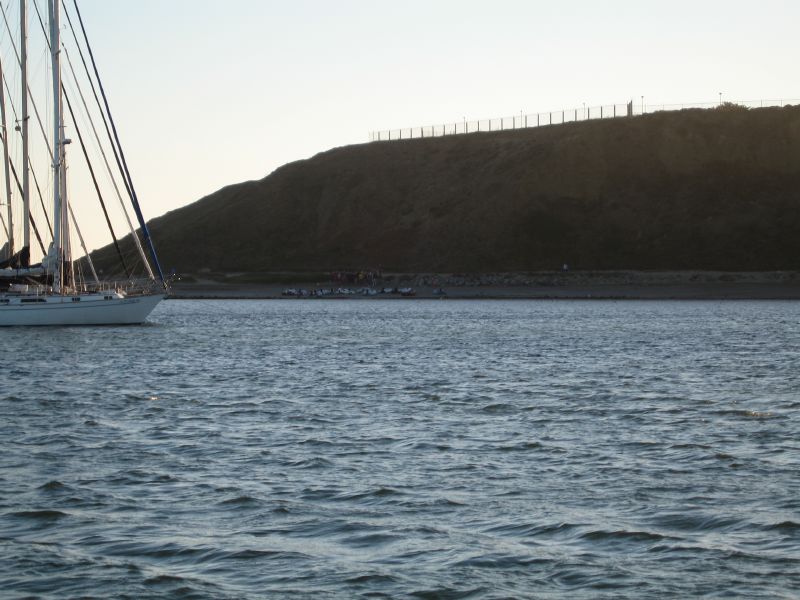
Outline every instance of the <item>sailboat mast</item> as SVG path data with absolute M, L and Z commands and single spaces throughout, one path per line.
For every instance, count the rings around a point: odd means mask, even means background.
M 27 0 L 20 0 L 20 34 L 21 54 L 20 58 L 21 76 L 21 105 L 22 161 L 23 212 L 23 248 L 30 248 L 30 199 L 29 162 L 28 105 L 27 48 Z
M 67 172 L 68 168 L 66 152 L 66 145 L 72 142 L 67 137 L 62 123 L 62 132 L 61 155 L 61 187 L 60 185 L 61 196 L 62 214 L 63 218 L 61 230 L 62 249 L 65 271 L 69 267 L 67 282 L 73 286 L 75 281 L 74 274 L 74 266 L 72 258 L 71 240 L 68 213 L 68 208 L 70 208 L 69 197 L 69 191 L 67 183 Z
M 53 246 L 55 253 L 57 264 L 54 274 L 53 287 L 55 293 L 61 292 L 63 277 L 62 226 L 64 222 L 63 213 L 64 213 L 61 195 L 62 143 L 62 113 L 61 90 L 60 60 L 59 17 L 59 0 L 48 0 L 50 27 L 53 91 L 54 122 L 53 143 L 53 204 L 54 238 Z

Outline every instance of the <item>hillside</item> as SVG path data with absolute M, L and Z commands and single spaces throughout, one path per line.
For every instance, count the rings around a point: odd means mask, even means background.
M 747 110 L 735 107 L 712 110 L 691 110 L 522 130 L 365 144 L 334 149 L 280 168 L 262 180 L 232 185 L 150 222 L 151 230 L 165 268 L 187 273 L 208 269 L 215 271 L 319 271 L 365 267 L 410 272 L 494 272 L 554 269 L 567 262 L 572 269 L 707 270 L 800 270 L 800 107 Z M 111 254 L 108 247 L 95 254 L 101 260 Z

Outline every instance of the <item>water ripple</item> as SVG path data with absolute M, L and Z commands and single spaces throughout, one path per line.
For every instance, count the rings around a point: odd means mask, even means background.
M 797 365 L 800 331 L 796 302 L 382 302 L 179 301 L 162 303 L 147 327 L 2 331 L 4 351 L 16 360 L 6 368 L 0 411 L 0 579 L 8 597 L 231 598 L 660 598 L 693 597 L 790 598 L 800 586 L 800 436 Z

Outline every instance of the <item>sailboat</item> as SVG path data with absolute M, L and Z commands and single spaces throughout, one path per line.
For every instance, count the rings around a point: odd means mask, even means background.
M 0 113 L 3 148 L 6 211 L 0 211 L 0 222 L 8 240 L 0 248 L 0 326 L 140 324 L 169 292 L 169 279 L 165 278 L 141 210 L 77 2 L 73 0 L 75 12 L 84 40 L 80 45 L 70 14 L 61 0 L 47 0 L 49 34 L 38 7 L 34 4 L 48 46 L 51 64 L 53 119 L 49 140 L 35 103 L 29 93 L 27 74 L 28 0 L 20 0 L 20 50 L 14 49 L 21 76 L 21 117 L 16 128 L 22 137 L 21 180 L 9 156 L 10 133 L 7 123 L 5 89 L 10 89 L 0 63 Z M 77 83 L 74 67 L 66 47 L 62 44 L 60 19 L 62 9 L 67 16 L 96 104 L 107 134 L 106 146 L 113 152 L 100 151 L 129 227 L 132 244 L 137 252 L 138 276 L 128 257 L 127 263 L 116 236 L 69 97 L 62 83 L 62 51 L 67 58 L 73 79 Z M 87 249 L 67 193 L 67 147 L 72 141 L 65 136 L 64 103 L 71 114 L 71 127 L 78 137 L 124 272 L 119 279 L 101 280 Z M 37 225 L 31 213 L 31 174 L 29 148 L 29 99 L 33 106 L 50 160 L 51 207 L 48 212 L 45 201 L 41 202 L 47 226 Z M 22 247 L 16 250 L 12 187 L 12 174 L 21 195 L 23 236 Z M 31 264 L 31 227 L 42 252 L 42 261 Z M 85 255 L 81 260 L 72 260 L 73 235 L 77 236 Z M 140 228 L 134 230 L 123 195 L 133 208 Z M 102 144 L 98 129 L 89 115 L 89 121 L 97 143 Z M 86 97 L 78 87 L 85 116 L 90 114 Z M 120 192 L 117 179 L 122 179 L 124 192 Z M 36 188 L 42 200 L 39 182 L 35 180 Z M 8 29 L 8 20 L 3 8 L 3 18 Z M 89 61 L 84 57 L 83 46 L 87 50 Z

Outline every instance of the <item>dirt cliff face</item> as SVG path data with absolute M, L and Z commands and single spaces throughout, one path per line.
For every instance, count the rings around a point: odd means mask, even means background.
M 681 111 L 531 129 L 367 144 L 334 149 L 278 169 L 263 180 L 229 186 L 197 202 L 151 221 L 152 233 L 165 267 L 188 273 L 202 269 L 246 271 L 323 270 L 380 266 L 387 270 L 428 272 L 537 270 L 559 268 L 564 262 L 576 269 L 652 269 L 775 270 L 800 268 L 800 107 L 747 110 L 738 108 Z M 96 256 L 110 255 L 106 248 Z

